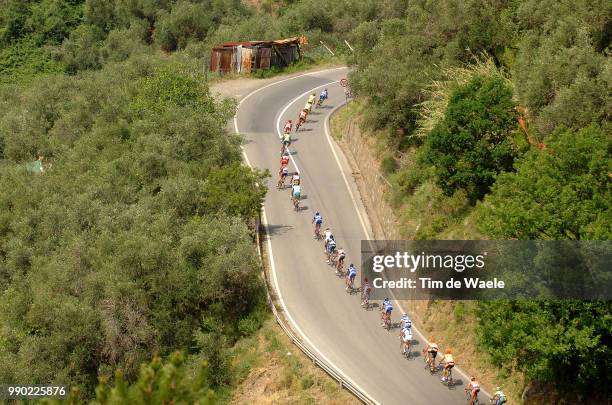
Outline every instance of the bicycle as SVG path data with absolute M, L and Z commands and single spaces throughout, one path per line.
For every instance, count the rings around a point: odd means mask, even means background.
M 387 314 L 384 314 L 383 317 L 383 328 L 387 330 L 388 332 L 391 328 L 391 316 L 384 316 Z
M 338 254 L 336 250 L 334 249 L 335 250 L 331 253 L 328 253 L 328 264 L 331 266 L 336 267 L 337 263 L 337 258 Z
M 403 356 L 405 356 L 408 361 L 411 357 L 411 342 L 407 343 L 404 342 L 402 337 L 400 337 L 400 343 L 402 351 Z
M 282 177 L 278 180 L 277 185 L 277 189 L 280 190 L 285 188 L 285 182 L 284 177 Z
M 304 122 L 305 122 L 307 121 L 300 118 L 296 124 L 295 125 L 295 132 L 297 132 L 300 128 Z
M 299 208 L 300 200 L 298 198 L 294 198 L 292 199 L 293 201 L 293 205 L 296 212 L 300 211 L 299 210 Z
M 471 405 L 472 404 L 471 399 L 471 390 L 467 389 L 465 389 L 466 397 L 466 403 L 467 405 Z M 476 393 L 476 397 L 474 399 L 473 405 L 480 405 L 479 399 L 478 397 L 478 393 Z
M 336 262 L 335 271 L 336 275 L 343 276 L 344 274 L 342 270 L 343 270 L 343 266 L 344 260 L 346 256 L 344 255 L 345 256 L 338 257 Z
M 362 299 L 361 306 L 368 310 L 370 305 L 369 302 L 370 289 L 368 288 L 367 290 L 363 291 L 362 292 Z
M 317 224 L 316 226 L 315 224 L 314 237 L 316 240 L 320 240 L 322 236 L 320 230 L 320 224 Z
M 432 357 L 430 352 L 426 351 L 426 348 L 423 349 L 423 353 L 425 364 L 425 368 L 429 370 L 432 375 L 436 373 L 437 369 L 435 365 L 435 358 Z
M 345 280 L 346 286 L 346 292 L 350 294 L 351 295 L 353 294 L 355 290 L 354 285 L 354 279 L 351 279 L 347 273 L 346 282 Z
M 449 368 L 446 376 L 446 380 L 443 379 L 442 381 L 440 382 L 444 385 L 445 385 L 450 388 L 454 386 L 454 381 L 452 375 L 452 371 L 453 367 Z M 444 372 L 443 373 L 443 377 L 444 379 Z

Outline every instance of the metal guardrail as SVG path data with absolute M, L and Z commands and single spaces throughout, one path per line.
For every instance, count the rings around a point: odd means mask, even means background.
M 351 382 L 347 380 L 333 367 L 322 360 L 305 345 L 299 337 L 286 325 L 284 320 L 279 314 L 270 294 L 269 289 L 268 280 L 265 274 L 265 270 L 262 270 L 262 276 L 266 289 L 267 301 L 272 311 L 277 323 L 295 345 L 308 357 L 312 360 L 314 364 L 326 372 L 329 376 L 338 381 L 341 387 L 351 392 L 354 396 L 365 404 L 370 405 L 376 405 L 379 404 L 368 395 L 357 387 Z M 262 242 L 260 230 L 261 228 L 261 220 L 259 216 L 256 219 L 256 240 L 258 253 L 263 266 Z

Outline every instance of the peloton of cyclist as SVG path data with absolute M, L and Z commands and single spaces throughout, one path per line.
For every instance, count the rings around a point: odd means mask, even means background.
M 465 390 L 467 392 L 471 392 L 470 399 L 470 405 L 474 405 L 474 403 L 477 397 L 480 390 L 480 385 L 474 376 L 470 377 L 470 382 L 466 385 Z
M 426 362 L 431 366 L 429 367 L 435 368 L 435 359 L 437 355 L 439 349 L 437 344 L 435 342 L 433 336 L 429 336 L 429 342 L 425 349 L 424 348 L 424 352 L 426 352 Z
M 447 381 L 449 373 L 449 371 L 453 368 L 455 364 L 453 355 L 451 349 L 446 349 L 445 353 L 443 357 L 440 362 L 440 364 L 444 364 L 443 375 L 441 381 Z
M 313 237 L 316 238 L 318 233 L 319 235 L 320 233 L 320 231 L 323 220 L 321 214 L 317 211 L 314 216 L 312 222 L 313 224 L 314 222 L 314 233 Z

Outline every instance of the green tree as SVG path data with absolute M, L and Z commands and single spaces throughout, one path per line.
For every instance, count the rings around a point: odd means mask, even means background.
M 423 157 L 427 162 L 435 166 L 438 185 L 450 196 L 458 189 L 464 189 L 472 205 L 487 193 L 499 172 L 512 170 L 513 160 L 516 154 L 510 136 L 511 132 L 516 126 L 515 113 L 511 89 L 507 82 L 498 77 L 475 77 L 470 83 L 457 89 L 450 98 L 444 118 L 431 132 L 427 137 Z
M 608 176 L 612 171 L 611 155 L 612 144 L 606 130 L 594 125 L 578 131 L 560 129 L 550 135 L 546 150 L 532 149 L 516 162 L 516 173 L 504 173 L 499 176 L 491 193 L 486 199 L 481 211 L 481 223 L 485 230 L 494 237 L 503 238 L 536 239 L 599 239 L 606 240 L 612 237 L 610 202 L 612 198 L 612 189 Z

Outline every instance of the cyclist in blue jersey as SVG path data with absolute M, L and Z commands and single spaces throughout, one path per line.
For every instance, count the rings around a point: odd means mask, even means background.
M 381 320 L 383 316 L 385 311 L 386 306 L 390 303 L 390 300 L 387 298 L 385 298 L 381 304 L 379 308 L 380 310 L 381 316 Z
M 412 323 L 407 314 L 405 313 L 403 313 L 400 319 L 400 323 L 402 328 L 406 328 L 411 329 Z
M 328 92 L 326 87 L 321 93 L 320 92 L 319 98 L 317 102 L 317 107 L 323 104 L 321 103 L 328 98 Z
M 346 291 L 352 291 L 354 288 L 354 281 L 357 274 L 357 271 L 352 262 L 347 270 L 346 283 Z
M 320 237 L 320 231 L 323 220 L 321 214 L 317 211 L 314 216 L 312 222 L 315 226 L 314 231 L 314 237 L 317 239 L 321 238 Z
M 393 308 L 393 307 L 390 301 L 385 308 L 384 311 L 383 317 L 383 321 L 382 326 L 384 327 L 388 324 L 390 327 L 391 319 L 391 315 Z

